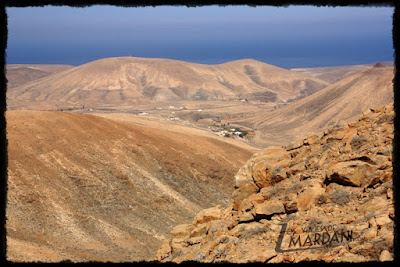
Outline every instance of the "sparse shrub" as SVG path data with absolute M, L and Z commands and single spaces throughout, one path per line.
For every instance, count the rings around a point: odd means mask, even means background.
M 382 238 L 383 239 L 378 239 L 377 241 L 373 242 L 373 247 L 375 251 L 373 252 L 376 252 L 372 255 L 375 256 L 377 260 L 382 250 L 388 250 L 389 252 L 393 252 L 393 242 L 391 242 Z
M 360 148 L 369 141 L 369 139 L 363 135 L 359 135 L 352 137 L 350 144 L 353 150 L 356 150 Z
M 296 182 L 298 183 L 293 184 L 290 188 L 286 189 L 285 194 L 296 193 L 300 192 L 300 191 L 303 187 L 302 183 L 300 182 Z
M 282 188 L 282 184 L 280 183 L 278 184 L 277 184 L 273 186 L 268 190 L 267 194 L 269 198 L 269 199 L 273 199 L 275 197 L 281 192 Z
M 225 243 L 229 242 L 229 237 L 227 236 L 223 236 L 219 241 L 219 243 Z
M 255 235 L 260 235 L 268 231 L 271 231 L 272 229 L 266 225 L 263 225 L 263 226 L 251 228 L 252 229 L 246 229 L 241 233 L 239 237 L 240 239 L 244 239 L 249 238 Z
M 322 222 L 322 220 L 321 219 L 316 217 L 312 217 L 309 222 L 309 227 L 313 228 L 319 224 L 323 223 Z
M 172 254 L 172 259 L 170 260 L 172 260 L 180 256 L 183 256 L 185 254 L 184 251 L 180 250 L 177 250 L 176 252 Z
M 224 254 L 225 250 L 223 249 L 219 249 L 214 252 L 215 256 L 215 258 L 219 258 L 223 255 L 221 254 Z
M 388 123 L 393 123 L 394 121 L 394 116 L 392 115 L 383 115 L 382 117 L 381 115 L 377 121 L 377 124 Z
M 337 225 L 337 227 L 335 231 L 339 233 L 346 233 L 347 229 L 347 226 L 342 224 L 338 224 L 340 225 Z
M 370 220 L 371 218 L 376 216 L 376 212 L 375 211 L 371 211 L 371 212 L 364 216 L 364 220 L 368 222 L 369 218 Z
M 320 206 L 327 203 L 328 198 L 327 194 L 324 193 L 320 195 L 315 199 L 315 204 L 319 206 Z
M 393 187 L 393 182 L 391 181 L 388 182 L 384 183 L 379 187 L 375 189 L 374 188 L 370 194 L 370 196 L 371 198 L 375 196 L 379 196 L 383 194 L 386 194 L 388 189 Z
M 195 260 L 193 261 L 198 261 L 202 260 L 207 256 L 203 253 L 201 253 L 193 259 Z
M 333 203 L 338 205 L 341 206 L 345 205 L 350 202 L 352 198 L 352 194 L 346 190 L 337 190 L 332 193 L 329 196 L 332 202 Z

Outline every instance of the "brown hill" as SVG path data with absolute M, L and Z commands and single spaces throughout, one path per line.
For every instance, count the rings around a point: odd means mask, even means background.
M 7 121 L 8 155 L 8 197 L 6 214 L 7 242 L 7 259 L 13 261 L 57 261 L 67 259 L 74 261 L 118 261 L 151 260 L 165 235 L 177 224 L 188 221 L 201 209 L 220 204 L 228 204 L 235 183 L 232 178 L 239 168 L 252 154 L 248 150 L 208 137 L 138 126 L 90 115 L 49 111 L 8 111 L 6 115 Z
M 19 86 L 28 82 L 42 78 L 47 76 L 53 73 L 59 72 L 74 67 L 69 65 L 59 65 L 37 64 L 10 64 L 6 66 L 6 77 L 8 81 L 7 85 L 8 89 Z
M 360 65 L 354 65 L 342 66 L 328 67 L 306 68 L 294 68 L 290 70 L 295 71 L 323 80 L 332 84 L 357 73 L 361 71 L 370 68 L 375 64 L 362 64 Z M 378 63 L 384 66 L 393 66 L 393 62 L 385 62 L 383 63 Z
M 275 102 L 277 101 L 303 97 L 326 87 L 329 83 L 309 76 L 270 65 L 254 60 L 246 59 L 215 65 L 203 65 L 167 59 L 160 59 L 125 57 L 108 58 L 95 61 L 28 83 L 8 91 L 9 107 L 13 109 L 23 105 L 28 106 L 37 103 L 51 104 L 53 106 L 64 104 L 95 107 L 111 105 L 126 105 L 183 100 L 231 100 L 241 98 Z
M 157 254 L 159 260 L 165 262 L 197 261 L 211 263 L 226 261 L 236 263 L 260 262 L 281 263 L 308 261 L 341 262 L 393 261 L 394 253 L 394 216 L 392 149 L 394 112 L 392 103 L 381 108 L 367 111 L 357 122 L 344 124 L 340 127 L 304 139 L 301 145 L 290 144 L 285 147 L 271 147 L 253 155 L 235 176 L 236 181 L 232 204 L 226 208 L 219 206 L 200 211 L 190 224 L 180 224 L 172 230 L 170 236 L 160 248 Z
M 351 120 L 356 118 L 364 110 L 377 107 L 393 101 L 393 85 L 394 71 L 393 67 L 380 67 L 378 66 L 367 69 L 340 81 L 314 94 L 296 102 L 278 109 L 258 114 L 253 119 L 248 119 L 247 123 L 255 125 L 258 134 L 256 135 L 255 142 L 266 145 L 281 144 L 303 138 L 308 135 L 333 126 L 343 120 Z

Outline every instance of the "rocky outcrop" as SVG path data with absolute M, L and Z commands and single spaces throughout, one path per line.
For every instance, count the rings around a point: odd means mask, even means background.
M 235 176 L 235 189 L 232 204 L 224 209 L 220 206 L 202 211 L 195 217 L 193 224 L 177 226 L 158 252 L 157 257 L 159 261 L 165 262 L 169 261 L 178 262 L 186 261 L 217 262 L 225 261 L 237 263 L 256 262 L 296 262 L 314 260 L 329 262 L 393 261 L 394 215 L 392 180 L 392 148 L 394 112 L 392 103 L 381 108 L 364 112 L 357 122 L 342 122 L 329 130 L 283 147 L 271 147 L 253 155 Z

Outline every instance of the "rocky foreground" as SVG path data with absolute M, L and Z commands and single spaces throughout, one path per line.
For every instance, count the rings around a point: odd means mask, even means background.
M 310 261 L 341 262 L 387 261 L 393 260 L 394 218 L 394 209 L 392 183 L 392 148 L 394 109 L 392 103 L 379 109 L 369 110 L 363 113 L 358 122 L 348 123 L 344 122 L 318 135 L 311 136 L 298 143 L 292 143 L 285 147 L 271 147 L 252 156 L 235 176 L 236 182 L 232 205 L 226 208 L 219 206 L 200 211 L 191 224 L 181 224 L 171 230 L 171 237 L 157 250 L 158 261 L 167 262 L 197 261 L 202 262 L 220 262 L 224 261 L 237 263 L 258 262 L 272 263 Z

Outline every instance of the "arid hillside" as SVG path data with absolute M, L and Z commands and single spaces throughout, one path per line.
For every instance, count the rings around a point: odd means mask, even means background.
M 59 72 L 74 67 L 69 65 L 59 65 L 37 64 L 10 64 L 6 66 L 6 77 L 8 81 L 7 85 L 8 89 L 19 86 L 28 82 L 45 77 L 53 73 Z
M 332 84 L 357 73 L 361 71 L 370 68 L 375 64 L 362 64 L 360 65 L 353 65 L 343 66 L 327 67 L 305 68 L 294 68 L 290 70 L 296 71 L 328 82 Z M 393 62 L 383 62 L 381 64 L 393 67 Z
M 282 144 L 303 138 L 310 134 L 332 127 L 337 124 L 342 120 L 352 120 L 357 118 L 364 110 L 377 107 L 392 102 L 394 97 L 393 88 L 394 69 L 392 67 L 376 64 L 376 65 L 340 81 L 314 94 L 289 105 L 280 108 L 273 111 L 267 111 L 259 114 L 250 119 L 245 122 L 257 128 L 255 142 L 266 145 L 277 144 Z
M 392 261 L 394 256 L 394 215 L 392 149 L 394 113 L 393 103 L 376 109 L 366 110 L 357 122 L 347 123 L 306 138 L 300 143 L 292 143 L 282 147 L 270 147 L 253 155 L 235 176 L 235 190 L 232 196 L 233 200 L 229 207 L 221 205 L 203 210 L 193 217 L 192 223 L 176 225 L 157 253 L 158 260 L 165 262 L 195 261 L 209 263 L 215 263 L 225 261 L 235 263 L 261 262 L 266 263 L 295 263 L 304 261 L 345 262 Z
M 46 109 L 56 108 L 62 106 L 82 106 L 94 108 L 98 107 L 141 104 L 185 100 L 201 101 L 210 100 L 230 100 L 245 99 L 269 102 L 277 102 L 281 100 L 292 100 L 301 98 L 318 91 L 330 84 L 329 83 L 298 72 L 291 71 L 250 59 L 241 60 L 215 65 L 207 65 L 190 63 L 176 60 L 126 57 L 101 59 L 27 83 L 8 91 L 7 96 L 9 109 L 33 109 L 40 104 Z
M 252 154 L 248 150 L 205 136 L 149 127 L 137 126 L 91 115 L 51 111 L 7 111 L 8 165 L 8 189 L 6 214 L 7 244 L 7 259 L 13 261 L 58 261 L 68 259 L 74 261 L 127 261 L 155 259 L 156 250 L 173 226 L 190 221 L 199 210 L 216 205 L 226 205 L 230 200 L 234 184 L 233 176 Z

